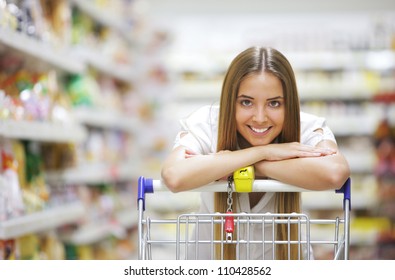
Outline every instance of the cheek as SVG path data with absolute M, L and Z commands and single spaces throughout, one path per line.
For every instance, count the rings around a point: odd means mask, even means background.
M 276 123 L 277 124 L 284 124 L 285 114 L 284 110 L 272 110 L 274 111 L 270 111 L 270 113 L 268 115 L 272 121 Z
M 236 122 L 237 126 L 240 126 L 244 124 L 250 117 L 247 111 L 245 110 L 237 110 L 237 108 L 235 114 Z

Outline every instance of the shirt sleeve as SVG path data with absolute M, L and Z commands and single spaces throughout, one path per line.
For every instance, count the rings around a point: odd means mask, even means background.
M 184 119 L 180 120 L 181 130 L 177 135 L 175 141 L 173 148 L 175 148 L 179 146 L 183 146 L 197 154 L 208 154 L 216 152 L 217 136 L 217 123 L 218 111 L 216 107 L 210 106 L 206 106 L 191 114 L 190 116 Z
M 332 141 L 336 143 L 335 137 L 332 131 L 327 124 L 325 118 L 316 116 L 301 112 L 301 143 L 307 145 L 316 146 L 320 142 L 324 140 L 328 140 Z

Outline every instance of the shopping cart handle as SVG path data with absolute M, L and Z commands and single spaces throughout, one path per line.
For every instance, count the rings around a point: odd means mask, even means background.
M 144 176 L 140 176 L 138 180 L 138 194 L 137 201 L 139 206 L 139 201 L 143 202 L 142 203 L 143 210 L 145 210 L 145 193 L 152 193 L 154 192 L 153 183 L 153 179 L 142 177 Z
M 253 185 L 253 192 L 310 192 L 315 190 L 310 190 L 283 183 L 276 180 L 268 180 L 254 180 Z M 144 208 L 145 193 L 153 193 L 157 191 L 169 191 L 167 187 L 162 180 L 155 180 L 141 176 L 138 182 L 138 201 L 141 200 L 143 201 L 143 206 Z M 215 181 L 204 186 L 190 190 L 190 191 L 203 192 L 209 191 L 210 192 L 226 192 L 228 184 L 227 181 Z M 336 190 L 337 193 L 344 193 L 344 199 L 350 200 L 351 192 L 351 188 L 350 177 L 339 190 Z
M 336 189 L 336 193 L 343 193 L 346 199 L 350 199 L 351 197 L 351 178 L 348 178 L 341 188 L 337 190 Z
M 344 203 L 343 208 L 347 208 L 351 209 L 351 178 L 348 178 L 341 188 L 337 190 L 336 189 L 336 193 L 343 193 L 344 199 L 343 197 L 343 201 Z

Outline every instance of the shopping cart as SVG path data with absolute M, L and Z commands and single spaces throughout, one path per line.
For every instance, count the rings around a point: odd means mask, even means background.
M 138 218 L 139 260 L 155 259 L 155 254 L 165 252 L 170 259 L 222 259 L 224 255 L 224 248 L 230 244 L 235 247 L 236 259 L 276 259 L 276 247 L 281 246 L 287 246 L 288 253 L 292 248 L 297 248 L 297 259 L 313 259 L 311 248 L 315 245 L 325 245 L 333 249 L 333 259 L 349 259 L 350 227 L 351 191 L 351 181 L 349 177 L 341 189 L 334 191 L 343 194 L 343 217 L 337 217 L 333 219 L 310 219 L 308 215 L 301 213 L 200 213 L 182 214 L 173 219 L 153 219 L 144 216 L 145 206 L 145 194 L 168 190 L 162 181 L 143 177 L 138 180 Z M 304 192 L 308 190 L 284 184 L 274 180 L 255 180 L 252 184 L 254 192 Z M 289 234 L 284 240 L 276 240 L 275 233 L 275 227 L 278 223 L 286 226 L 289 232 L 290 227 L 297 227 L 297 238 L 291 238 Z M 330 228 L 330 238 L 315 239 L 311 238 L 311 225 L 324 225 Z M 194 190 L 200 192 L 222 192 L 226 189 L 227 183 L 218 181 Z M 235 234 L 229 238 L 223 230 L 230 217 L 234 224 Z M 163 226 L 174 228 L 170 237 L 163 234 Z M 213 233 L 216 225 L 222 231 L 219 238 Z M 258 238 L 256 227 L 258 227 Z

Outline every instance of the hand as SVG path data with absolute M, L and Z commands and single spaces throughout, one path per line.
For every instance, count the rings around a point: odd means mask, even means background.
M 185 157 L 186 159 L 199 155 L 194 152 L 194 151 L 186 149 L 185 150 Z
M 289 159 L 293 158 L 312 157 L 317 157 L 331 155 L 336 153 L 337 151 L 331 148 L 314 146 L 304 145 L 297 142 L 293 142 L 291 143 L 271 144 L 264 146 L 265 160 L 270 161 L 275 161 Z

